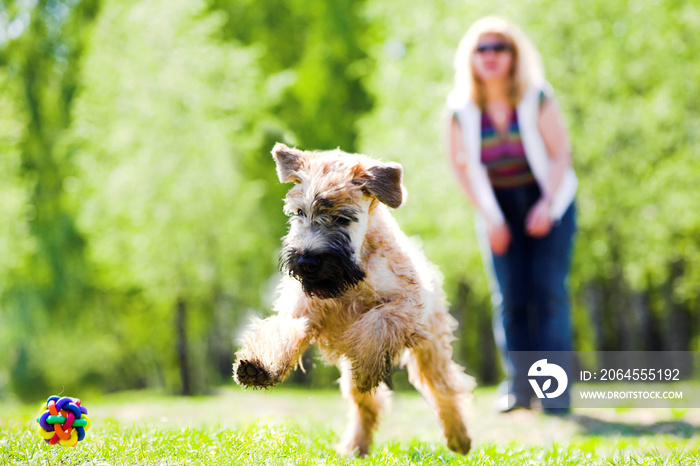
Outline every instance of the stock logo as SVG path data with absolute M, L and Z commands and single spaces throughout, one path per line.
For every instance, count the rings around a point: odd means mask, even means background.
M 536 378 L 528 378 L 528 379 L 538 398 L 555 398 L 561 395 L 565 390 L 568 384 L 568 378 L 566 373 L 563 368 L 556 364 L 551 363 L 547 363 L 547 359 L 542 359 L 535 362 L 530 368 L 528 372 L 528 377 L 548 377 L 541 388 Z M 551 386 L 552 378 L 556 379 L 557 385 L 556 390 L 552 392 L 547 392 Z

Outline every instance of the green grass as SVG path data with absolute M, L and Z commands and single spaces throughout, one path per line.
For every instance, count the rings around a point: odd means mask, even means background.
M 337 392 L 282 389 L 267 392 L 226 389 L 213 396 L 184 398 L 137 392 L 82 399 L 90 411 L 93 426 L 76 449 L 46 445 L 35 432 L 36 407 L 5 404 L 0 419 L 0 464 L 208 464 L 295 465 L 341 464 L 376 465 L 447 465 L 458 464 L 481 465 L 567 465 L 582 464 L 605 465 L 700 465 L 700 422 L 698 410 L 580 410 L 567 418 L 548 417 L 534 411 L 518 411 L 505 416 L 492 413 L 493 390 L 478 390 L 468 416 L 470 429 L 474 438 L 474 450 L 466 457 L 455 455 L 445 448 L 437 422 L 421 398 L 414 393 L 400 392 L 394 396 L 393 404 L 382 423 L 370 456 L 361 460 L 338 455 L 333 448 L 344 425 L 344 406 Z

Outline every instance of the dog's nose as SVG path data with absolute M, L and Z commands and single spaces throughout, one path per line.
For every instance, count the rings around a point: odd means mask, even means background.
M 297 261 L 297 265 L 300 271 L 304 273 L 312 273 L 316 272 L 319 268 L 321 264 L 320 258 L 317 256 L 309 254 L 303 254 L 298 257 Z

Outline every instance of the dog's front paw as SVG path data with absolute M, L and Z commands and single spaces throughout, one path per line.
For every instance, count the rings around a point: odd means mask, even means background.
M 234 380 L 240 385 L 245 387 L 266 388 L 273 386 L 276 382 L 264 368 L 250 361 L 244 360 L 239 360 L 234 365 Z
M 391 388 L 391 377 L 393 366 L 391 354 L 387 351 L 378 354 L 376 357 L 365 360 L 354 360 L 352 370 L 353 380 L 358 390 L 362 393 L 367 392 L 378 387 L 381 382 L 385 382 Z
M 447 440 L 447 445 L 449 449 L 457 453 L 464 455 L 468 454 L 471 449 L 471 438 L 466 435 L 450 437 Z

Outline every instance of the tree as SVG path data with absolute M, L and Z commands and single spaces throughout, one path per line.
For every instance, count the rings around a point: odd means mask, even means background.
M 43 392 L 51 379 L 50 363 L 45 356 L 49 350 L 43 337 L 51 331 L 51 325 L 61 321 L 84 296 L 89 286 L 83 252 L 84 241 L 75 228 L 73 216 L 66 208 L 63 201 L 64 187 L 69 161 L 58 145 L 58 137 L 67 126 L 76 83 L 77 66 L 83 45 L 82 33 L 88 26 L 97 12 L 98 1 L 86 1 L 76 4 L 59 6 L 51 2 L 39 1 L 34 3 L 10 2 L 2 5 L 5 14 L 12 19 L 7 30 L 10 38 L 0 46 L 0 61 L 4 88 L 10 90 L 6 118 L 11 112 L 16 121 L 7 125 L 8 165 L 10 181 L 20 182 L 9 186 L 16 189 L 7 205 L 25 211 L 13 223 L 26 249 L 13 251 L 16 257 L 5 266 L 12 274 L 3 291 L 2 320 L 8 322 L 9 373 L 10 381 L 16 392 L 28 397 Z
M 258 216 L 264 187 L 241 176 L 238 160 L 257 146 L 263 133 L 260 126 L 272 96 L 267 96 L 258 66 L 256 50 L 224 43 L 212 37 L 218 25 L 217 16 L 205 14 L 202 2 L 142 1 L 108 5 L 100 16 L 85 63 L 83 88 L 79 96 L 72 129 L 78 169 L 77 188 L 71 201 L 79 213 L 79 224 L 88 238 L 90 259 L 98 266 L 99 287 L 122 296 L 136 294 L 146 307 L 130 304 L 121 317 L 112 319 L 118 343 L 146 373 L 155 366 L 168 385 L 175 385 L 173 368 L 179 368 L 182 391 L 188 394 L 203 390 L 210 378 L 211 364 L 207 363 L 205 342 L 212 332 L 232 332 L 235 315 L 259 300 L 258 286 L 269 274 L 274 258 L 259 251 L 271 251 L 269 228 Z M 230 342 L 219 350 L 232 354 L 231 334 L 224 337 Z M 224 314 L 216 310 L 224 305 Z

